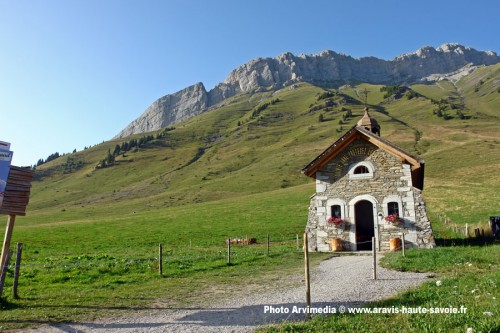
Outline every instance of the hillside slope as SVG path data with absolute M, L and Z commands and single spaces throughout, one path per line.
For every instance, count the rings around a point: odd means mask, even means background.
M 182 122 L 177 127 L 150 133 L 150 138 L 139 147 L 118 154 L 113 165 L 103 168 L 94 168 L 117 146 L 134 139 L 140 139 L 142 135 L 113 140 L 73 154 L 64 156 L 41 166 L 37 171 L 38 179 L 34 184 L 28 215 L 25 224 L 100 218 L 112 214 L 116 216 L 166 209 L 170 207 L 234 198 L 293 187 L 305 193 L 313 193 L 312 181 L 298 171 L 320 152 L 356 123 L 362 114 L 363 89 L 369 90 L 368 103 L 382 128 L 382 136 L 407 149 L 424 157 L 426 164 L 426 177 L 424 193 L 430 211 L 436 217 L 444 215 L 459 223 L 477 223 L 498 212 L 499 207 L 494 199 L 500 184 L 496 171 L 500 163 L 500 135 L 498 131 L 500 120 L 500 64 L 481 68 L 457 82 L 441 81 L 427 85 L 418 84 L 410 87 L 393 87 L 381 93 L 381 85 L 362 84 L 329 91 L 304 82 L 273 92 L 243 93 L 228 99 L 225 106 Z M 308 214 L 305 206 L 302 221 Z M 307 205 L 306 194 L 301 204 Z

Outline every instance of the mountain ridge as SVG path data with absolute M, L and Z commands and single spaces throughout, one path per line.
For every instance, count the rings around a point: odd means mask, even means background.
M 480 51 L 455 43 L 447 43 L 437 47 L 425 46 L 413 52 L 400 55 L 390 60 L 385 60 L 374 57 L 353 58 L 352 56 L 327 50 L 311 55 L 302 54 L 297 56 L 287 51 L 273 58 L 256 58 L 234 69 L 223 82 L 219 83 L 212 89 L 207 91 L 203 83 L 199 82 L 175 93 L 166 95 L 158 99 L 135 120 L 113 138 L 121 138 L 136 134 L 152 131 L 175 124 L 209 110 L 221 102 L 240 93 L 278 89 L 299 82 L 304 82 L 324 86 L 334 86 L 348 83 L 365 82 L 373 84 L 407 84 L 432 80 L 446 76 L 437 74 L 448 74 L 469 65 L 492 65 L 500 62 L 500 58 L 494 51 Z
M 415 84 L 408 87 L 364 84 L 346 85 L 338 89 L 327 89 L 302 82 L 279 90 L 235 95 L 221 107 L 189 119 L 176 126 L 124 139 L 112 140 L 46 163 L 37 168 L 37 176 L 30 206 L 33 212 L 55 211 L 65 220 L 78 211 L 81 216 L 94 215 L 93 208 L 114 209 L 119 215 L 124 212 L 155 209 L 192 203 L 232 198 L 284 188 L 304 185 L 310 181 L 298 171 L 355 124 L 364 113 L 364 90 L 370 91 L 366 102 L 382 128 L 381 136 L 408 151 L 426 159 L 426 191 L 430 209 L 446 211 L 455 214 L 455 208 L 460 212 L 452 216 L 462 219 L 464 214 L 470 217 L 469 224 L 495 205 L 491 201 L 498 177 L 492 180 L 499 161 L 497 152 L 500 146 L 498 131 L 500 96 L 500 64 L 480 67 L 454 84 L 446 80 L 428 84 Z M 469 203 L 471 186 L 477 186 L 482 199 L 472 209 Z M 110 164 L 100 164 L 111 154 L 116 157 Z

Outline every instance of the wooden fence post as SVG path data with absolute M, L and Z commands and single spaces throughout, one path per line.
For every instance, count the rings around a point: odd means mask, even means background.
M 5 262 L 9 252 L 10 244 L 12 236 L 14 226 L 16 215 L 9 215 L 8 218 L 6 230 L 2 249 L 0 263 L 0 276 L 2 272 L 3 274 L 3 267 L 5 266 Z
M 402 233 L 402 256 L 405 257 L 405 233 Z
M 22 255 L 23 243 L 18 243 L 17 246 L 17 250 L 15 266 L 14 279 L 12 292 L 15 299 L 19 299 L 18 292 L 18 283 L 20 272 L 21 259 Z
M 7 253 L 5 261 L 0 278 L 0 298 L 2 297 L 4 286 L 5 279 L 7 271 L 12 254 L 12 250 L 9 250 Z
M 372 237 L 372 248 L 373 266 L 373 279 L 375 280 L 377 279 L 376 268 L 377 264 L 376 257 L 375 237 Z
M 296 234 L 296 245 L 298 251 L 299 249 L 299 236 L 300 235 Z
M 306 319 L 310 319 L 311 315 L 309 311 L 311 307 L 310 284 L 309 263 L 308 244 L 307 233 L 304 233 L 304 262 L 305 272 L 306 294 Z
M 228 246 L 227 250 L 228 252 L 227 257 L 227 261 L 228 265 L 231 264 L 231 240 L 229 237 L 228 242 Z
M 159 247 L 159 274 L 162 275 L 163 275 L 163 258 L 162 249 L 162 245 L 160 242 Z
M 267 256 L 271 255 L 270 254 L 270 238 L 268 233 L 267 235 Z

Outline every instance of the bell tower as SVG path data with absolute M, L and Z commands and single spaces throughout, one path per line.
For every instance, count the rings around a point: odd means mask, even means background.
M 365 107 L 364 112 L 364 116 L 358 121 L 357 126 L 359 126 L 371 132 L 380 136 L 380 126 L 376 120 L 370 116 L 368 111 L 368 107 Z

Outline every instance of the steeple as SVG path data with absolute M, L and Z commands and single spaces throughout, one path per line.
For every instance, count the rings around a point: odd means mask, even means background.
M 358 121 L 357 126 L 359 126 L 371 132 L 380 136 L 380 126 L 376 120 L 369 115 L 368 111 L 368 107 L 365 107 L 364 112 L 365 110 L 364 116 Z

